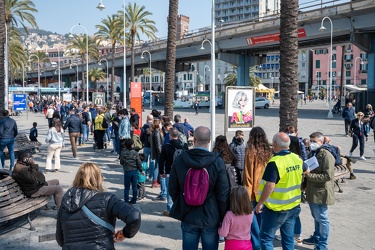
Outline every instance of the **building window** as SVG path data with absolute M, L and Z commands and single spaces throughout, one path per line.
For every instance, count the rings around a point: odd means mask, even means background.
M 332 68 L 336 68 L 336 61 L 332 61 Z
M 346 80 L 346 85 L 350 85 L 351 84 L 351 80 L 349 79 L 350 80 Z
M 316 60 L 316 68 L 320 68 L 320 60 Z
M 346 71 L 346 77 L 350 77 L 351 75 L 351 71 Z
M 192 74 L 190 72 L 188 75 L 188 80 L 192 80 Z

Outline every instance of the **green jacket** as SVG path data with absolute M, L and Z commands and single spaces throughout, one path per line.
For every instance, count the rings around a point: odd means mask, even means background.
M 334 173 L 335 159 L 329 151 L 325 149 L 320 149 L 320 151 L 315 155 L 319 163 L 319 167 L 315 169 L 306 175 L 307 182 L 306 189 L 306 197 L 308 202 L 321 205 L 333 205 L 335 200 L 334 187 Z
M 142 168 L 142 163 L 137 152 L 134 150 L 135 149 L 129 150 L 125 148 L 121 150 L 120 159 L 120 163 L 123 167 L 124 172 L 138 170 L 141 172 L 143 171 Z

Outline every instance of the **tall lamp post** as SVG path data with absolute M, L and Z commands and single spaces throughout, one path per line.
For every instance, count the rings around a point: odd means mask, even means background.
M 35 54 L 31 54 L 29 57 L 29 63 L 31 62 L 31 58 L 34 57 L 36 57 L 38 62 L 38 66 L 37 64 L 38 68 L 38 97 L 40 100 L 40 93 L 41 95 L 40 86 L 40 61 L 39 57 Z
M 76 68 L 76 87 L 77 97 L 77 101 L 79 98 L 78 83 L 78 64 L 76 63 L 72 63 L 70 64 L 70 68 L 71 70 L 73 65 L 74 66 L 75 64 Z
M 151 66 L 151 62 L 152 58 L 151 53 L 147 50 L 143 50 L 145 51 L 142 51 L 141 55 L 141 59 L 144 59 L 144 53 L 148 53 L 149 57 L 149 70 L 150 80 L 149 78 L 150 82 L 150 109 L 152 109 L 152 97 L 151 93 L 152 85 L 152 79 Z
M 5 70 L 4 71 L 5 75 L 4 79 L 5 83 L 5 91 L 4 106 L 5 110 L 8 110 L 9 106 L 9 65 L 8 67 L 9 62 L 8 37 L 8 27 L 6 23 L 4 23 L 5 27 L 5 38 L 6 38 L 5 42 L 4 55 L 5 59 L 4 60 L 4 66 Z
M 59 73 L 58 79 L 59 89 L 58 91 L 59 101 L 61 101 L 61 80 L 60 75 Z M 60 70 L 60 50 L 57 46 L 56 48 L 58 52 L 58 70 Z M 46 53 L 44 53 L 48 56 L 49 56 L 48 49 L 50 48 L 46 48 Z
M 325 19 L 328 19 L 330 22 L 331 27 L 330 42 L 330 61 L 329 59 L 330 67 L 330 76 L 329 95 L 329 110 L 327 118 L 330 119 L 331 119 L 333 118 L 332 107 L 332 69 L 333 43 L 333 24 L 331 19 L 327 16 L 326 16 L 322 19 L 321 23 L 321 27 L 318 29 L 321 31 L 325 31 L 326 29 L 323 24 Z
M 101 64 L 101 62 L 104 61 L 106 62 L 106 86 L 107 92 L 106 90 L 107 94 L 107 99 L 106 97 L 107 101 L 108 104 L 109 100 L 109 96 L 108 87 L 109 89 L 108 80 L 108 61 L 104 58 L 102 59 L 100 59 L 98 63 L 100 66 Z
M 320 71 L 316 71 L 317 86 L 318 97 L 319 99 L 320 93 L 319 85 L 320 83 Z
M 73 37 L 72 32 L 73 29 L 78 26 L 82 27 L 85 30 L 86 34 L 86 75 L 87 73 L 86 80 L 86 86 L 87 90 L 86 95 L 86 102 L 88 105 L 89 101 L 89 88 L 88 71 L 88 59 L 89 61 L 88 52 L 88 41 L 89 37 L 88 36 L 88 32 L 86 28 L 80 24 L 76 25 L 74 25 L 70 30 L 70 32 L 69 37 Z
M 55 72 L 56 75 L 58 72 L 58 78 L 60 78 L 60 73 L 62 76 L 62 70 L 60 69 L 56 69 Z M 59 85 L 59 92 L 60 90 L 60 83 Z M 60 99 L 60 95 L 59 97 L 59 101 L 62 101 Z
M 357 65 L 356 67 L 357 61 L 357 59 L 360 59 L 361 63 L 360 61 L 360 65 L 363 65 L 364 63 L 361 57 L 356 57 L 355 60 L 354 75 L 354 85 L 358 84 L 357 83 L 356 75 L 357 71 Z
M 123 14 L 124 12 L 123 19 L 123 28 L 124 32 L 123 45 L 123 80 L 124 78 L 123 83 L 123 105 L 126 109 L 126 103 L 127 105 L 126 98 L 126 84 L 127 80 L 126 75 L 126 37 L 125 33 L 126 35 L 125 29 L 126 31 L 126 20 L 125 15 L 126 7 L 125 0 L 121 0 L 123 1 Z M 97 7 L 101 12 L 106 7 L 102 4 L 102 0 L 100 0 L 100 2 Z
M 214 0 L 213 0 L 212 7 L 212 36 L 213 38 L 212 43 L 210 40 L 206 39 L 203 40 L 201 45 L 201 49 L 204 50 L 204 43 L 207 42 L 211 45 L 211 69 L 210 90 L 210 99 L 211 125 L 211 150 L 214 146 L 215 134 L 215 81 L 215 58 L 214 39 L 215 35 L 214 14 Z

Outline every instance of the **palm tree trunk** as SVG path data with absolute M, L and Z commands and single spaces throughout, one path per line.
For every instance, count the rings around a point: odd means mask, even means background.
M 112 56 L 111 73 L 111 103 L 114 104 L 114 81 L 115 65 L 114 67 L 115 59 L 115 45 L 117 44 L 113 43 L 112 46 Z M 125 52 L 124 55 L 125 57 Z
M 280 31 L 280 108 L 279 115 L 280 119 L 279 130 L 284 131 L 287 126 L 294 126 L 297 130 L 298 106 L 298 97 L 297 93 L 298 89 L 298 0 L 281 0 Z
M 170 117 L 173 117 L 174 107 L 173 108 L 174 100 L 174 87 L 175 75 L 176 53 L 176 46 L 177 26 L 178 4 L 178 0 L 169 0 L 169 9 L 168 28 L 167 49 L 166 62 L 165 93 L 165 97 L 164 114 Z
M 4 110 L 5 106 L 5 85 L 3 84 L 5 79 L 4 70 L 4 56 L 5 36 L 5 26 L 3 25 L 5 22 L 5 1 L 0 1 L 0 25 L 1 23 L 0 27 L 0 84 L 1 82 L 0 86 L 0 117 L 2 117 L 2 111 Z

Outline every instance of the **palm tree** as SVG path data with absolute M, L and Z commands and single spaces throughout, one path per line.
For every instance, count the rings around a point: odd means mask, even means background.
M 81 59 L 81 63 L 82 69 L 83 69 L 86 62 L 86 41 L 87 37 L 86 35 L 84 36 L 76 36 L 71 40 L 69 45 L 67 46 L 67 50 L 68 50 L 67 54 L 73 55 L 79 55 Z M 88 60 L 93 59 L 97 61 L 99 53 L 96 46 L 96 42 L 95 38 L 88 37 L 88 56 L 89 56 Z M 82 83 L 86 82 L 85 81 L 85 74 L 83 70 L 82 71 Z M 82 96 L 83 100 L 85 100 L 85 95 Z M 89 88 L 89 86 L 86 87 Z
M 166 68 L 165 91 L 165 97 L 164 114 L 170 117 L 173 117 L 174 93 L 175 69 L 176 57 L 176 46 L 177 26 L 178 4 L 178 0 L 169 0 L 169 7 L 168 30 L 167 46 L 166 63 Z
M 233 71 L 224 78 L 225 85 L 228 86 L 237 86 L 237 67 L 235 66 L 233 66 Z M 249 78 L 250 86 L 256 87 L 260 84 L 262 83 L 261 78 L 259 77 L 255 74 L 256 70 L 256 66 L 251 66 L 249 69 L 250 73 Z
M 88 75 L 90 81 L 94 82 L 94 88 L 96 93 L 98 90 L 97 82 L 100 80 L 104 80 L 106 77 L 106 72 L 102 71 L 104 70 L 100 68 L 93 68 L 89 70 Z
M 298 87 L 298 0 L 281 0 L 280 31 L 280 108 L 279 115 L 280 119 L 279 130 L 284 131 L 287 126 L 293 126 L 297 129 L 298 108 L 298 93 L 297 95 Z
M 115 58 L 115 51 L 116 43 L 121 40 L 122 29 L 123 29 L 121 25 L 121 21 L 118 15 L 113 15 L 111 16 L 107 16 L 107 19 L 102 19 L 102 24 L 104 25 L 96 25 L 95 27 L 100 30 L 94 34 L 101 40 L 110 40 L 112 45 L 112 53 L 111 74 L 111 102 L 114 103 L 114 84 L 115 64 L 114 66 Z
M 0 25 L 0 83 L 4 83 L 5 79 L 4 61 L 4 57 L 5 37 L 5 27 L 4 25 Z M 0 84 L 0 117 L 2 117 L 2 111 L 4 111 L 5 107 L 4 103 L 5 101 L 5 84 Z M 5 23 L 5 3 L 4 1 L 0 1 L 0 22 L 1 24 Z
M 138 6 L 135 2 L 133 5 L 129 3 L 126 9 L 125 17 L 127 26 L 128 26 L 131 39 L 131 81 L 134 81 L 135 68 L 134 59 L 135 40 L 140 41 L 140 34 L 145 34 L 149 38 L 153 40 L 156 38 L 155 33 L 157 29 L 153 20 L 148 19 L 148 16 L 150 16 L 153 14 L 150 12 L 145 10 L 145 6 Z M 123 17 L 123 11 L 119 11 L 119 17 Z M 119 19 L 123 20 L 123 18 Z M 123 22 L 122 25 L 123 28 Z
M 43 69 L 44 63 L 45 62 L 49 63 L 50 61 L 49 56 L 44 52 L 40 50 L 37 50 L 36 53 L 32 53 L 36 55 L 37 56 L 30 56 L 30 61 L 34 63 L 37 63 L 39 57 L 39 65 L 40 63 L 39 67 Z
M 5 21 L 7 25 L 9 31 L 11 25 L 17 27 L 19 23 L 25 30 L 28 34 L 28 30 L 25 24 L 25 22 L 30 25 L 34 28 L 38 28 L 35 18 L 32 13 L 36 13 L 39 11 L 35 8 L 35 4 L 30 0 L 5 0 Z

